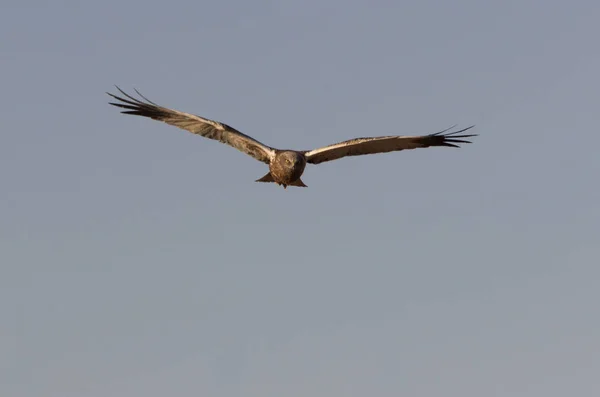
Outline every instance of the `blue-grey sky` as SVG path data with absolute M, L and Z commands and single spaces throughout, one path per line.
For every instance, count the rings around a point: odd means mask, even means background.
M 0 15 L 0 130 L 0 393 L 3 397 L 324 396 L 600 396 L 600 293 L 599 76 L 600 3 L 596 1 L 311 1 L 29 1 L 3 0 Z M 306 190 L 253 182 L 266 173 L 266 166 L 233 149 L 155 121 L 123 115 L 107 104 L 114 83 L 131 92 L 134 87 L 159 104 L 225 122 L 276 148 L 310 149 L 358 136 L 433 133 L 454 124 L 475 125 L 479 138 L 461 149 L 436 148 L 344 159 L 306 168 Z

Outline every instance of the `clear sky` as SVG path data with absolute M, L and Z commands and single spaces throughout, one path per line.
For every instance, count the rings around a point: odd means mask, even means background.
M 3 0 L 0 15 L 0 379 L 1 397 L 328 396 L 537 396 L 600 396 L 600 182 L 600 78 L 600 3 L 596 1 L 310 1 L 39 1 Z M 310 149 L 359 136 L 432 133 L 453 125 L 477 125 L 475 142 L 460 149 L 437 148 L 345 159 L 305 169 L 306 190 L 253 182 L 267 172 L 267 166 L 229 147 L 155 121 L 123 115 L 107 104 L 114 83 L 131 92 L 133 87 L 160 104 L 225 122 L 276 148 Z

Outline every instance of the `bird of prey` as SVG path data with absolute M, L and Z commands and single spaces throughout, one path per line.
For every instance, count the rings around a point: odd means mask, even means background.
M 317 164 L 342 158 L 348 156 L 364 155 L 438 146 L 445 147 L 458 147 L 458 143 L 472 143 L 466 139 L 478 134 L 461 134 L 475 126 L 468 127 L 454 132 L 448 132 L 452 127 L 433 134 L 418 136 L 386 136 L 357 138 L 311 150 L 281 150 L 266 145 L 248 136 L 228 125 L 196 115 L 167 108 L 159 105 L 149 100 L 136 90 L 135 91 L 144 101 L 135 98 L 117 88 L 125 98 L 108 93 L 112 97 L 121 103 L 108 102 L 112 105 L 125 109 L 120 113 L 142 116 L 167 123 L 195 134 L 224 143 L 264 163 L 269 165 L 269 172 L 255 182 L 272 182 L 284 187 L 290 186 L 307 187 L 301 179 L 306 164 Z

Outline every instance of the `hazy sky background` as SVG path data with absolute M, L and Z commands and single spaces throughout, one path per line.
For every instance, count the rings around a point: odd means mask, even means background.
M 3 1 L 0 10 L 0 181 L 0 393 L 3 397 L 326 396 L 600 396 L 600 182 L 600 51 L 600 4 L 596 1 L 233 1 Z M 266 166 L 233 149 L 155 121 L 123 115 L 107 104 L 114 83 L 131 92 L 134 87 L 159 104 L 222 121 L 279 148 L 309 149 L 363 135 L 426 134 L 454 125 L 475 125 L 480 136 L 461 150 L 438 148 L 354 158 L 308 167 L 303 178 L 307 190 L 253 182 L 267 172 Z

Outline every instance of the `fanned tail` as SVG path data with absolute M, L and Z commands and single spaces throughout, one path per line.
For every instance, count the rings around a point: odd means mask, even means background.
M 267 183 L 271 182 L 276 183 L 276 182 L 273 178 L 270 172 L 265 175 L 259 179 L 256 180 L 256 182 L 263 182 Z M 304 187 L 308 187 L 308 186 L 304 184 L 302 180 L 300 178 L 288 185 L 283 184 L 284 188 L 288 186 Z

